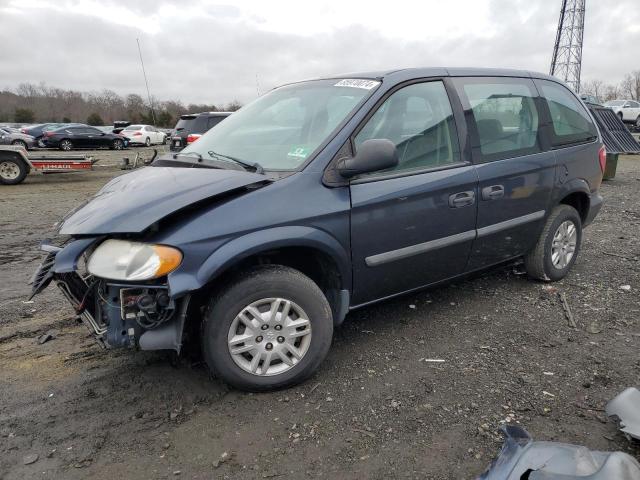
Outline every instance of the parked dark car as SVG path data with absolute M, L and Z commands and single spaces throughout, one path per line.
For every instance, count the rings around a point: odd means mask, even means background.
M 117 150 L 121 150 L 127 146 L 127 139 L 119 134 L 114 134 L 106 133 L 94 127 L 86 126 L 71 126 L 49 131 L 45 131 L 41 141 L 44 147 L 51 148 L 58 148 L 62 150 L 67 151 L 77 148 L 83 149 L 102 148 L 108 148 Z
M 43 124 L 39 124 L 21 128 L 21 133 L 32 136 L 35 139 L 36 143 L 39 141 L 43 134 L 43 130 L 48 127 L 56 127 L 58 128 L 64 126 L 64 124 L 54 123 L 45 123 Z
M 176 152 L 181 150 L 201 137 L 205 133 L 233 113 L 231 112 L 204 112 L 202 113 L 181 115 L 174 129 L 170 143 L 170 150 Z
M 111 347 L 181 350 L 184 338 L 199 340 L 209 369 L 237 388 L 258 391 L 294 385 L 313 374 L 329 351 L 333 330 L 350 310 L 520 258 L 532 279 L 557 282 L 570 272 L 580 249 L 583 228 L 592 222 L 603 204 L 599 192 L 606 156 L 597 127 L 581 100 L 563 84 L 548 75 L 509 70 L 432 68 L 399 70 L 301 82 L 278 88 L 252 102 L 181 152 L 160 157 L 150 167 L 111 180 L 91 201 L 65 218 L 58 233 L 68 240 L 63 246 L 45 245 L 46 259 L 33 278 L 33 295 L 55 280 L 98 340 Z

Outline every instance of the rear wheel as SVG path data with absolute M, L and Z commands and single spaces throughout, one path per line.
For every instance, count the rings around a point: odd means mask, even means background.
M 145 146 L 148 147 L 151 145 L 151 142 L 149 137 L 148 136 L 145 140 Z
M 69 151 L 73 149 L 73 144 L 70 140 L 66 139 L 62 139 L 59 145 L 59 148 L 64 151 Z
M 6 185 L 13 185 L 21 183 L 25 178 L 28 172 L 28 167 L 24 162 L 16 159 L 5 159 L 0 161 L 0 183 Z
M 580 249 L 582 236 L 582 225 L 580 216 L 574 208 L 568 205 L 558 205 L 553 210 L 547 221 L 535 247 L 525 258 L 525 265 L 527 273 L 535 279 L 546 281 L 558 281 L 565 277 L 575 262 Z
M 12 143 L 12 145 L 19 147 L 20 147 L 26 150 L 27 148 L 27 143 L 22 140 L 14 140 Z
M 326 298 L 318 286 L 310 279 L 297 270 L 282 266 L 266 266 L 251 270 L 236 278 L 231 284 L 212 299 L 205 315 L 202 336 L 204 357 L 211 371 L 236 388 L 251 391 L 266 391 L 291 386 L 301 382 L 313 374 L 327 354 L 331 343 L 333 331 L 332 313 Z
M 635 126 L 638 128 L 640 128 L 640 115 L 639 115 L 635 122 Z

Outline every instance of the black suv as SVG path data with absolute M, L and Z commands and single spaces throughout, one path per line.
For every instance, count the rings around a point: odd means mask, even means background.
M 206 112 L 202 113 L 181 115 L 175 127 L 170 144 L 170 150 L 176 152 L 180 151 L 188 145 L 199 139 L 205 133 L 233 113 L 231 112 Z
M 277 88 L 246 106 L 180 153 L 162 155 L 149 167 L 113 179 L 93 199 L 63 220 L 59 233 L 67 237 L 62 245 L 42 245 L 49 254 L 33 279 L 34 295 L 54 279 L 98 340 L 111 347 L 180 350 L 185 337 L 200 342 L 209 368 L 228 383 L 242 389 L 264 390 L 290 386 L 312 375 L 329 351 L 334 328 L 354 309 L 520 258 L 530 276 L 539 281 L 557 281 L 569 273 L 580 251 L 583 228 L 592 222 L 603 204 L 599 190 L 607 157 L 598 129 L 585 105 L 565 85 L 547 75 L 511 70 L 433 68 L 399 70 L 301 82 Z

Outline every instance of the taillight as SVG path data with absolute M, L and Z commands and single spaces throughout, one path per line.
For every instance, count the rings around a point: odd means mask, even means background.
M 21 130 L 20 128 L 21 133 L 26 134 L 27 134 L 27 130 L 26 128 L 22 128 Z
M 606 166 L 606 157 L 607 155 L 605 146 L 603 145 L 600 149 L 598 153 L 600 166 L 602 172 L 604 173 Z
M 143 134 L 140 132 L 136 132 L 132 135 L 135 136 L 140 136 Z
M 46 137 L 50 137 L 54 135 L 56 133 L 52 132 L 45 132 L 44 135 Z
M 198 140 L 201 136 L 201 134 L 189 134 L 187 137 L 187 144 L 192 143 Z

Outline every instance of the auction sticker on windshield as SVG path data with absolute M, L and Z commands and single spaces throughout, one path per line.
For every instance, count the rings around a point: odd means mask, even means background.
M 347 87 L 360 88 L 370 90 L 374 88 L 380 84 L 380 81 L 357 79 L 343 79 L 333 86 L 340 87 Z
M 307 147 L 303 146 L 293 146 L 290 150 L 287 155 L 290 157 L 301 158 L 299 159 L 304 159 L 309 155 L 310 151 L 311 150 Z

